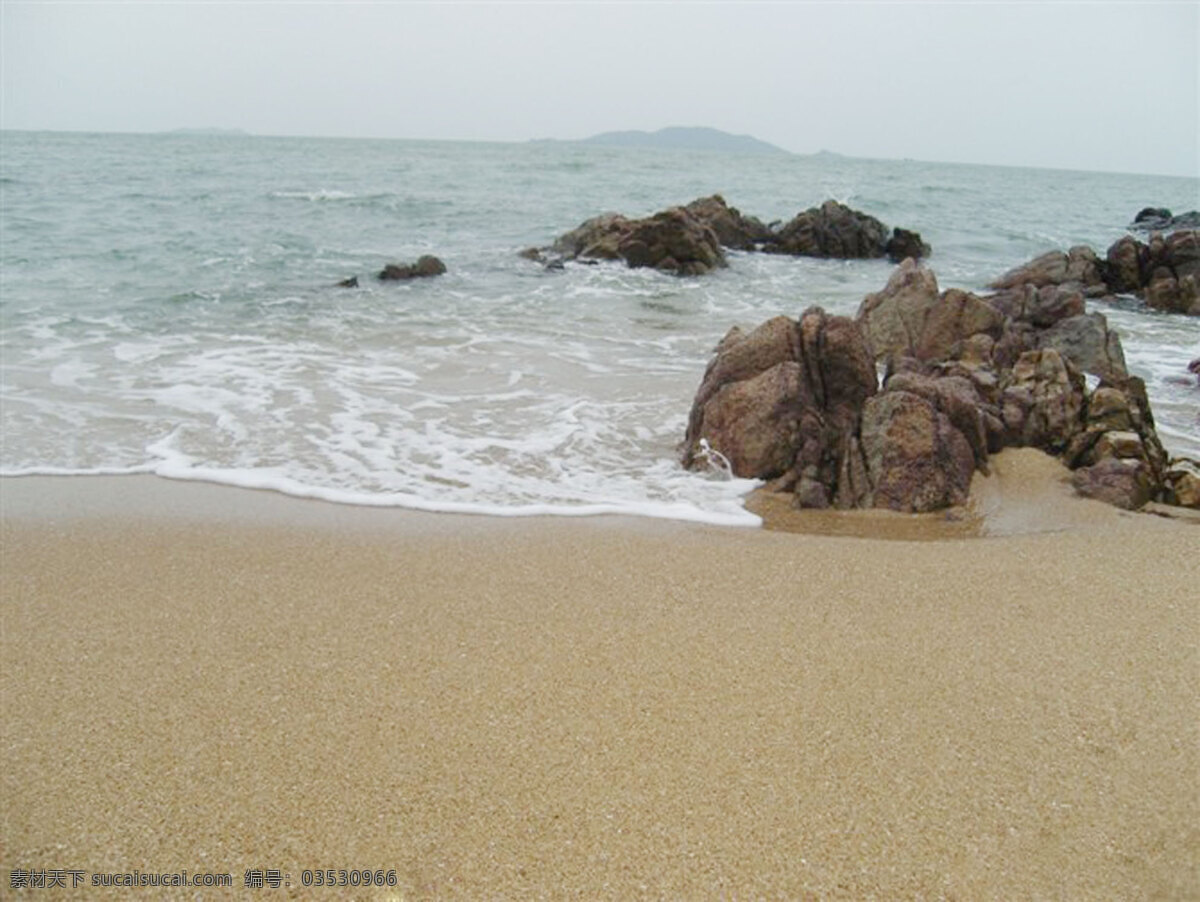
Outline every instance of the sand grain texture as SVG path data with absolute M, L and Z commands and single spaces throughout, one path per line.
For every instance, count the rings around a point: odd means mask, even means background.
M 27 516 L 11 487 L 3 528 L 0 698 L 3 704 L 2 847 L 5 888 L 10 868 L 230 871 L 238 888 L 246 868 L 281 868 L 299 896 L 301 868 L 396 868 L 398 888 L 361 897 L 805 898 L 1195 898 L 1200 895 L 1200 620 L 1195 526 L 1108 512 L 1093 525 L 1048 534 L 921 542 L 807 536 L 616 520 L 516 522 L 378 512 L 315 513 L 308 504 L 213 488 L 224 517 L 89 513 L 86 498 L 61 516 Z M 185 486 L 154 489 L 178 499 Z

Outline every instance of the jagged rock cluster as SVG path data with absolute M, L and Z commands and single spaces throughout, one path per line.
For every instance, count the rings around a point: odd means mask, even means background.
M 861 258 L 891 257 L 895 261 L 926 256 L 931 252 L 918 233 L 898 228 L 889 233 L 881 221 L 833 201 L 803 212 L 784 225 L 774 228 L 729 206 L 718 194 L 641 219 L 631 219 L 611 213 L 589 219 L 547 248 L 529 248 L 521 255 L 557 268 L 563 259 L 576 260 L 623 259 L 630 267 L 650 267 L 681 275 L 698 275 L 727 265 L 723 248 L 815 257 Z
M 1119 340 L 1099 313 L 1087 314 L 1080 292 L 1060 285 L 1019 283 L 985 298 L 955 289 L 939 293 L 934 273 L 906 259 L 881 292 L 866 297 L 856 318 L 832 316 L 813 306 L 797 320 L 777 316 L 748 334 L 734 328 L 720 343 L 695 398 L 682 450 L 683 464 L 694 469 L 716 464 L 738 476 L 769 480 L 771 490 L 792 493 L 798 507 L 882 508 L 921 513 L 964 503 L 975 471 L 987 472 L 989 456 L 1008 446 L 1032 446 L 1060 457 L 1073 473 L 1077 491 L 1132 510 L 1158 497 L 1177 503 L 1196 494 L 1195 474 L 1186 464 L 1170 465 L 1157 435 L 1142 381 L 1127 374 Z M 1089 393 L 1084 372 L 1099 376 L 1098 386 Z M 886 364 L 884 383 L 877 385 L 876 361 Z
M 630 267 L 650 267 L 681 275 L 699 275 L 728 265 L 718 237 L 710 226 L 683 208 L 675 207 L 644 219 L 629 219 L 618 214 L 605 214 L 588 220 L 559 238 L 549 250 L 565 259 L 623 259 Z M 527 256 L 541 253 L 535 250 Z
M 1124 236 L 1109 247 L 1104 258 L 1099 258 L 1094 250 L 1085 246 L 1072 247 L 1066 254 L 1056 251 L 1046 253 L 1004 275 L 991 286 L 997 289 L 1063 287 L 1076 290 L 1091 298 L 1111 294 L 1135 294 L 1141 296 L 1151 308 L 1200 316 L 1200 230 L 1183 229 L 1165 236 L 1155 232 L 1146 244 L 1131 236 Z
M 1147 244 L 1128 236 L 1121 238 L 1108 249 L 1106 256 L 1106 280 L 1113 291 L 1136 293 L 1143 297 L 1148 306 L 1157 309 L 1200 316 L 1200 229 L 1177 231 L 1165 237 L 1158 233 L 1152 234 Z

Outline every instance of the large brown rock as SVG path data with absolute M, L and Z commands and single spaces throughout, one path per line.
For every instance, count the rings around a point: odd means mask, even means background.
M 831 199 L 820 206 L 803 211 L 782 227 L 763 248 L 766 252 L 805 256 L 850 259 L 873 258 L 886 256 L 889 235 L 886 228 L 878 219 L 852 209 Z
M 929 309 L 915 352 L 918 359 L 934 361 L 962 357 L 965 345 L 973 336 L 984 335 L 994 342 L 1001 336 L 1004 323 L 1003 316 L 983 300 L 968 292 L 951 289 L 940 295 L 937 303 Z
M 621 241 L 629 232 L 631 221 L 622 215 L 614 213 L 606 213 L 586 220 L 581 225 L 559 237 L 552 246 L 553 251 L 571 259 L 579 258 L 592 259 L 619 259 L 618 247 Z
M 698 199 L 686 205 L 685 210 L 700 221 L 712 228 L 722 246 L 739 250 L 752 251 L 760 244 L 771 239 L 772 235 L 768 227 L 756 218 L 744 216 L 737 208 L 730 207 L 721 195 L 712 196 Z
M 1083 429 L 1083 412 L 1086 386 L 1082 374 L 1053 349 L 1023 352 L 1002 382 L 1001 413 L 1006 432 L 1006 444 L 1011 446 L 1036 447 L 1053 452 L 1063 451 L 1074 436 Z
M 711 396 L 699 412 L 697 434 L 688 440 L 685 464 L 694 467 L 715 451 L 725 458 L 732 474 L 741 477 L 770 479 L 783 475 L 794 463 L 798 441 L 804 394 L 803 371 L 797 362 L 790 360 L 776 364 L 762 373 L 726 384 Z
M 1184 230 L 1172 233 L 1164 239 L 1157 235 L 1152 237 L 1149 249 L 1148 276 L 1143 292 L 1147 304 L 1156 309 L 1200 316 L 1200 230 Z
M 890 390 L 867 400 L 862 415 L 860 446 L 870 490 L 867 500 L 869 506 L 908 512 L 925 512 L 962 504 L 967 498 L 976 463 L 975 456 L 967 440 L 935 405 L 925 398 L 907 391 Z
M 1072 485 L 1080 495 L 1098 500 L 1129 510 L 1136 510 L 1152 500 L 1155 494 L 1152 477 L 1148 465 L 1143 461 L 1133 458 L 1108 457 L 1092 466 L 1076 469 L 1072 476 Z
M 860 305 L 856 318 L 863 325 L 876 359 L 885 360 L 899 356 L 913 356 L 920 340 L 929 311 L 937 303 L 939 295 L 938 284 L 934 272 L 912 260 L 905 260 L 892 272 L 884 289 L 866 296 Z
M 1121 378 L 1128 374 L 1119 335 L 1108 327 L 1107 320 L 1103 314 L 1095 312 L 1081 314 L 1063 319 L 1038 334 L 1037 343 L 1039 348 L 1056 350 L 1080 370 L 1106 379 Z
M 1103 294 L 1106 289 L 1101 263 L 1092 249 L 1085 246 L 1075 246 L 1067 252 L 1051 251 L 1009 271 L 992 283 L 990 287 L 1002 290 L 1029 284 L 1037 288 L 1052 285 L 1077 284 L 1087 294 Z
M 800 337 L 798 323 L 787 316 L 777 316 L 760 325 L 748 334 L 735 327 L 729 331 L 719 344 L 715 355 L 707 368 L 693 406 L 693 413 L 702 410 L 707 401 L 721 388 L 730 383 L 752 378 L 785 361 L 797 362 L 800 358 Z
M 911 370 L 892 374 L 885 383 L 885 392 L 899 391 L 917 395 L 928 401 L 949 420 L 951 424 L 963 437 L 972 451 L 976 468 L 987 474 L 989 451 L 1000 450 L 1003 438 L 1003 426 L 999 410 L 984 397 L 976 383 L 962 375 L 950 374 L 934 375 L 930 373 Z
M 731 331 L 721 343 L 694 401 L 682 450 L 683 465 L 694 469 L 706 464 L 714 451 L 725 457 L 735 476 L 778 480 L 780 485 L 807 499 L 812 506 L 827 506 L 833 501 L 839 464 L 847 438 L 855 431 L 864 400 L 877 390 L 875 367 L 861 329 L 851 319 L 829 316 L 819 308 L 809 308 L 798 322 L 778 316 L 747 334 Z
M 1106 280 L 1110 289 L 1117 293 L 1136 293 L 1143 287 L 1145 266 L 1148 258 L 1148 250 L 1145 245 L 1130 236 L 1124 236 L 1109 247 L 1106 253 Z
M 696 395 L 682 452 L 684 465 L 696 468 L 716 458 L 736 476 L 768 479 L 770 490 L 789 493 L 797 507 L 883 507 L 901 511 L 928 511 L 964 503 L 975 470 L 988 471 L 989 455 L 1009 446 L 1036 447 L 1063 458 L 1080 493 L 1131 509 L 1162 496 L 1193 498 L 1194 474 L 1185 467 L 1165 482 L 1166 456 L 1156 433 L 1143 381 L 1125 374 L 1119 344 L 1100 314 L 1082 313 L 1082 294 L 1073 286 L 1020 284 L 986 300 L 956 289 L 939 294 L 934 274 L 907 259 L 893 274 L 885 290 L 867 297 L 855 321 L 811 308 L 797 321 L 778 316 L 749 333 L 733 328 L 720 343 Z M 875 354 L 889 361 L 883 389 L 876 390 Z M 1089 395 L 1083 369 L 1101 373 L 1100 386 Z
M 631 220 L 618 214 L 606 214 L 587 220 L 575 229 L 558 238 L 551 249 L 569 259 L 623 259 L 631 267 L 650 267 L 680 275 L 701 274 L 728 265 L 715 232 L 703 222 L 682 208 L 671 208 L 644 219 Z
M 633 221 L 628 232 L 618 244 L 617 251 L 630 267 L 649 267 L 681 275 L 698 275 L 728 265 L 714 230 L 682 208 L 672 208 L 645 219 Z
M 936 279 L 932 271 L 907 258 L 892 274 L 883 291 L 865 296 L 856 315 L 869 336 L 876 359 L 886 361 L 908 356 L 928 361 L 958 358 L 964 354 L 967 342 L 975 335 L 986 335 L 993 342 L 1001 336 L 1005 317 L 985 301 L 967 292 L 951 289 L 939 295 Z

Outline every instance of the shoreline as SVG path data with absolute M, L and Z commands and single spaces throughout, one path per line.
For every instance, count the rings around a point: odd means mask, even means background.
M 1054 530 L 926 541 L 790 533 L 621 517 L 507 519 L 340 506 L 254 491 L 141 476 L 0 480 L 0 699 L 3 703 L 1 868 L 76 868 L 99 872 L 230 872 L 240 892 L 245 869 L 281 869 L 297 894 L 304 868 L 396 869 L 398 886 L 363 897 L 730 896 L 1182 898 L 1200 894 L 1199 618 L 1193 525 L 1050 496 Z M 1017 471 L 984 514 L 1027 526 Z
M 100 474 L 0 476 L 0 519 L 35 523 L 47 520 L 103 519 L 164 521 L 196 524 L 233 523 L 247 526 L 298 527 L 381 534 L 462 531 L 521 529 L 520 524 L 591 523 L 603 528 L 728 530 L 737 533 L 781 532 L 817 536 L 905 541 L 944 541 L 1085 530 L 1151 515 L 1200 525 L 1200 513 L 1153 503 L 1140 512 L 1130 512 L 1079 497 L 1070 486 L 1070 472 L 1055 458 L 1032 448 L 1013 449 L 992 456 L 989 476 L 976 472 L 966 506 L 925 514 L 906 514 L 883 510 L 802 510 L 791 507 L 791 496 L 756 488 L 743 498 L 745 510 L 761 519 L 762 526 L 730 525 L 691 519 L 621 512 L 520 514 L 504 515 L 476 512 L 431 511 L 400 506 L 358 504 L 297 495 L 278 490 L 147 474 Z

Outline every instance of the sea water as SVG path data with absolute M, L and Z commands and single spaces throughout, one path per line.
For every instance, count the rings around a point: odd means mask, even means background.
M 716 341 L 730 328 L 816 306 L 853 316 L 863 296 L 884 286 L 892 267 L 887 261 L 834 261 L 731 252 L 727 270 L 685 279 L 613 263 L 548 270 L 517 255 L 604 211 L 640 216 L 713 193 L 764 221 L 784 220 L 831 197 L 925 237 L 940 286 L 981 290 L 990 279 L 1044 251 L 1088 243 L 1102 254 L 1143 205 L 1191 209 L 1200 194 L 1196 179 L 805 156 L 662 152 L 556 143 L 503 144 L 286 138 L 222 135 L 117 135 L 4 132 L 0 157 L 1 475 L 146 473 L 262 488 L 336 502 L 503 515 L 619 513 L 747 525 L 759 522 L 740 503 L 753 482 L 681 470 L 676 457 L 692 398 Z M 1186 365 L 1200 354 L 1200 319 L 1149 311 L 1133 297 L 1092 303 L 1120 331 L 1130 369 L 1146 380 L 1160 433 L 1170 453 L 1200 457 L 1200 395 Z M 410 262 L 423 254 L 437 254 L 449 268 L 443 277 L 382 283 L 373 276 L 388 262 Z M 356 274 L 359 288 L 335 287 Z

